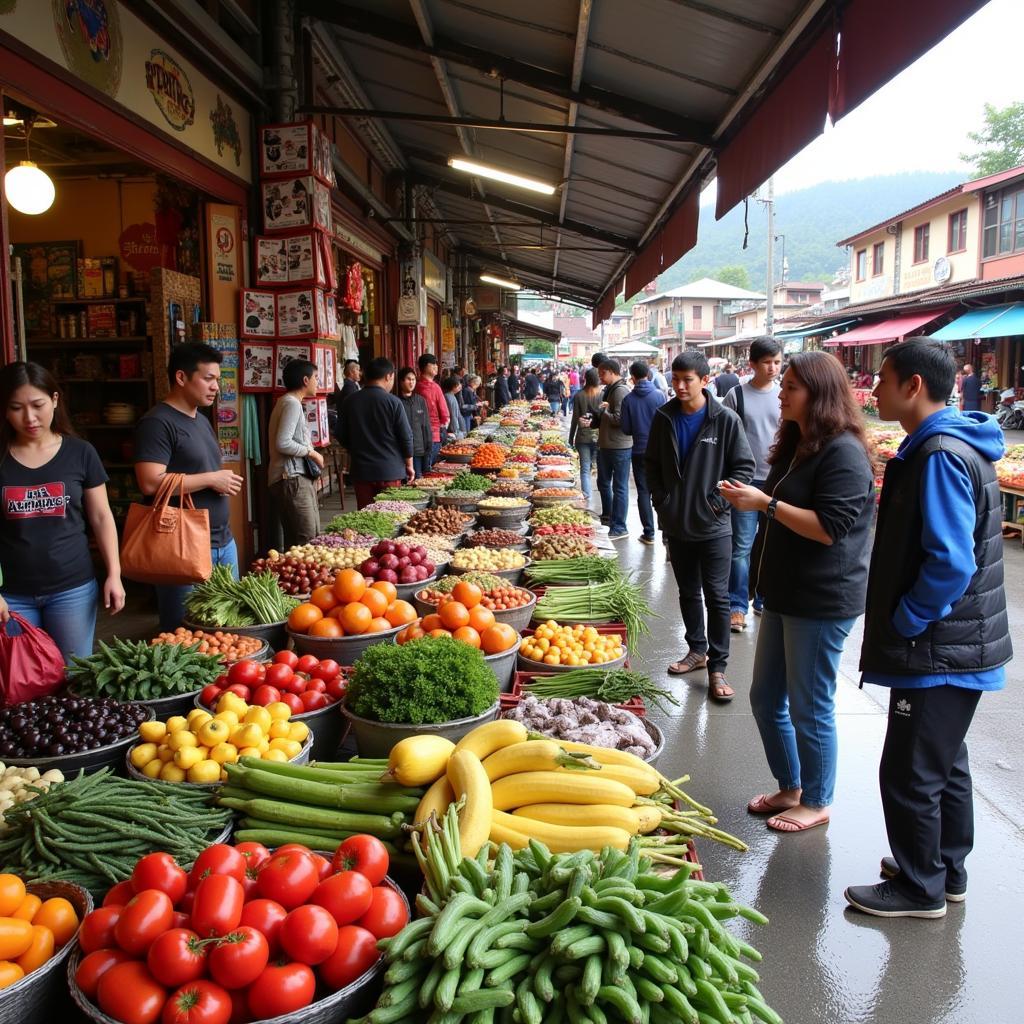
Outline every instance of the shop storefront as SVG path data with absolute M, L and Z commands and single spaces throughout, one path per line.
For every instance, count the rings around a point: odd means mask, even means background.
M 165 361 L 173 343 L 199 336 L 224 351 L 224 392 L 215 419 L 225 467 L 245 474 L 238 394 L 237 293 L 247 273 L 248 190 L 251 179 L 251 116 L 246 107 L 185 58 L 124 5 L 110 1 L 97 10 L 74 5 L 7 4 L 0 8 L 0 89 L 5 120 L 0 152 L 6 168 L 25 159 L 40 165 L 52 183 L 53 201 L 40 213 L 25 213 L 1 199 L 0 249 L 14 256 L 0 265 L 3 301 L 0 318 L 4 361 L 28 358 L 50 368 L 63 388 L 76 428 L 97 448 L 109 474 L 111 503 L 120 522 L 137 492 L 133 469 L 135 421 L 166 392 Z M 232 504 L 233 526 L 241 548 L 249 549 L 245 491 Z

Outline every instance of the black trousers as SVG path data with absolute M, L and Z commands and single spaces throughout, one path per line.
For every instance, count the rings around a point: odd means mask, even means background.
M 732 539 L 729 535 L 704 541 L 685 541 L 667 537 L 670 560 L 679 592 L 679 604 L 685 628 L 685 638 L 690 650 L 708 655 L 708 672 L 725 671 L 729 655 L 730 625 L 729 581 L 731 565 Z M 707 629 L 705 633 L 705 603 L 707 607 Z
M 974 831 L 972 785 L 965 738 L 982 692 L 949 685 L 923 689 L 891 689 L 888 724 L 879 770 L 881 797 L 891 851 L 902 872 L 894 884 L 908 898 L 928 904 L 942 903 L 945 890 L 966 888 L 965 860 L 973 845 Z

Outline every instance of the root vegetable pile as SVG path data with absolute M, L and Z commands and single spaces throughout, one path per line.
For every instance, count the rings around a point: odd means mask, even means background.
M 655 751 L 655 743 L 636 715 L 607 703 L 582 696 L 574 699 L 556 698 L 542 701 L 528 692 L 516 707 L 507 712 L 506 717 L 519 722 L 532 732 L 537 732 L 556 740 L 577 742 L 624 751 L 644 759 Z
M 506 570 L 520 568 L 526 565 L 527 558 L 520 552 L 506 548 L 475 547 L 457 550 L 452 556 L 450 564 L 454 568 L 462 569 L 495 570 Z
M 452 535 L 461 533 L 472 520 L 472 516 L 465 515 L 454 508 L 434 508 L 420 511 L 407 522 L 405 528 L 407 533 L 415 533 Z
M 219 655 L 224 662 L 233 662 L 247 658 L 263 648 L 263 643 L 260 639 L 221 631 L 208 632 L 201 630 L 192 631 L 184 627 L 179 627 L 173 632 L 161 633 L 149 643 L 152 647 L 161 644 L 173 644 L 189 647 L 195 645 L 199 653 Z
M 464 547 L 486 547 L 495 548 L 512 547 L 523 543 L 525 539 L 522 535 L 512 530 L 492 528 L 477 531 L 469 535 L 465 540 Z

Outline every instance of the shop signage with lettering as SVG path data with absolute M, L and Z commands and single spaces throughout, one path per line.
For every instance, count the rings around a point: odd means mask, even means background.
M 145 65 L 146 86 L 169 124 L 177 131 L 182 131 L 195 120 L 195 96 L 187 75 L 175 59 L 161 49 L 153 49 Z

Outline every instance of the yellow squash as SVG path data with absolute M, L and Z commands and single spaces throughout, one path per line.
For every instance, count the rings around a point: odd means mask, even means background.
M 459 814 L 459 831 L 463 857 L 474 858 L 489 837 L 491 825 L 492 799 L 491 785 L 480 760 L 472 751 L 464 750 L 453 754 L 448 762 L 447 775 L 455 800 L 465 799 L 465 803 Z
M 621 828 L 605 826 L 562 826 L 524 817 L 516 817 L 495 809 L 492 816 L 492 839 L 494 835 L 494 826 L 520 833 L 544 843 L 552 853 L 569 853 L 587 849 L 599 852 L 607 845 L 620 850 L 628 849 L 631 833 Z
M 440 821 L 454 797 L 451 786 L 446 775 L 444 775 L 431 785 L 422 798 L 416 812 L 414 821 L 418 823 L 426 821 L 433 812 Z
M 390 752 L 387 777 L 395 780 L 402 786 L 416 787 L 430 785 L 445 774 L 449 759 L 455 749 L 455 743 L 443 737 L 424 734 L 409 737 L 396 744 Z
M 544 740 L 512 744 L 497 751 L 482 761 L 491 781 L 513 774 L 534 771 L 553 771 L 563 767 L 568 772 L 579 772 L 588 770 L 599 770 L 602 766 L 593 759 L 580 754 L 568 754 L 556 741 Z M 570 763 L 579 767 L 569 768 Z
M 602 764 L 600 772 L 600 778 L 614 780 L 630 787 L 637 796 L 650 796 L 656 792 L 660 785 L 660 780 L 656 772 L 652 768 L 640 769 L 630 766 L 615 764 Z M 579 774 L 576 770 L 560 767 L 556 769 L 559 774 Z
M 491 786 L 494 809 L 503 811 L 535 803 L 609 804 L 631 807 L 635 801 L 635 792 L 621 782 L 599 778 L 600 772 L 560 772 L 539 771 L 521 773 L 496 780 Z
M 511 720 L 501 719 L 477 727 L 461 739 L 456 746 L 456 750 L 470 750 L 482 761 L 498 750 L 511 745 L 525 742 L 528 738 L 528 732 L 522 724 Z
M 660 825 L 662 812 L 655 806 L 638 806 L 629 808 L 606 804 L 596 805 L 576 805 L 549 803 L 538 803 L 515 809 L 514 815 L 552 824 L 571 827 L 588 826 L 599 826 L 620 828 L 632 834 L 648 834 Z

